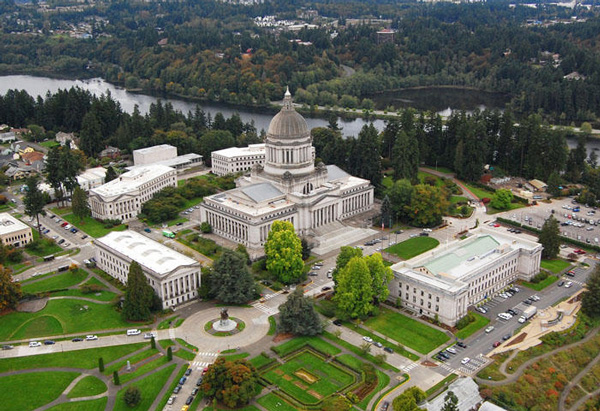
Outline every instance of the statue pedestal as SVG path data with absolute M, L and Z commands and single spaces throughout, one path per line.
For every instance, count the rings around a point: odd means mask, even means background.
M 237 322 L 230 319 L 226 319 L 228 320 L 219 320 L 214 322 L 212 326 L 215 331 L 222 332 L 228 332 L 234 330 L 237 326 Z

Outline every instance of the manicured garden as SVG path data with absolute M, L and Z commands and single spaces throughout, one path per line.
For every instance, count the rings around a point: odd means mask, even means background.
M 437 239 L 430 237 L 415 237 L 393 245 L 385 250 L 388 253 L 396 255 L 404 260 L 407 260 L 412 258 L 436 247 L 440 244 Z
M 442 332 L 418 321 L 396 312 L 382 307 L 378 316 L 367 319 L 364 324 L 368 327 L 394 340 L 423 354 L 428 353 L 449 340 L 448 336 Z
M 557 281 L 559 277 L 553 275 L 549 275 L 548 277 L 541 281 L 536 283 L 533 282 L 523 281 L 522 280 L 518 281 L 518 285 L 519 284 L 534 290 L 539 291 L 543 290 L 543 289 Z
M 126 388 L 121 389 L 117 394 L 115 406 L 112 411 L 143 410 L 149 410 L 154 400 L 169 378 L 178 365 L 172 364 L 132 384 L 141 390 L 141 401 L 135 407 L 129 407 L 125 402 L 123 398 L 126 390 Z
M 110 232 L 115 231 L 124 231 L 127 227 L 124 223 L 107 229 L 103 223 L 91 217 L 85 217 L 82 221 L 78 217 L 71 213 L 67 214 L 61 216 L 62 218 L 90 236 L 96 238 L 102 237 Z

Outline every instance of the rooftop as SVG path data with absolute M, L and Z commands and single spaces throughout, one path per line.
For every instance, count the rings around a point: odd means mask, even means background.
M 181 266 L 185 266 L 200 265 L 197 261 L 140 234 L 130 230 L 127 231 L 111 232 L 105 236 L 94 240 L 125 255 L 138 263 L 144 268 L 151 270 L 161 276 L 165 276 Z
M 464 271 L 464 267 L 462 267 L 465 263 L 472 262 L 476 259 L 483 259 L 488 256 L 487 254 L 496 250 L 499 244 L 493 237 L 487 235 L 478 238 L 471 242 L 461 246 L 429 261 L 428 263 L 424 264 L 427 269 L 434 274 L 446 273 L 456 278 Z
M 7 213 L 0 213 L 0 235 L 4 235 L 27 228 L 31 228 L 19 220 Z
M 190 163 L 197 163 L 202 161 L 202 155 L 197 154 L 193 153 L 182 155 L 166 160 L 158 161 L 152 163 L 153 166 L 159 165 L 176 168 L 179 166 L 186 165 Z M 148 165 L 140 165 L 136 166 L 127 167 L 128 170 L 134 170 L 140 167 L 144 167 Z
M 103 167 L 99 166 L 100 167 L 96 167 L 88 169 L 83 172 L 78 176 L 77 177 L 78 181 L 80 179 L 90 180 L 98 178 L 102 178 L 106 176 L 106 174 L 107 170 Z
M 102 196 L 113 196 L 128 193 L 137 190 L 142 185 L 167 173 L 175 171 L 173 168 L 158 164 L 156 165 L 152 165 L 140 166 L 119 176 L 118 178 L 89 191 Z
M 148 154 L 157 151 L 162 151 L 166 149 L 171 149 L 175 148 L 174 146 L 166 144 L 160 144 L 162 145 L 158 145 L 140 149 L 134 150 L 134 153 Z
M 215 151 L 211 154 L 215 155 L 214 154 L 229 158 L 232 158 L 247 155 L 254 155 L 265 154 L 265 143 L 260 144 L 253 144 L 246 147 L 233 147 Z

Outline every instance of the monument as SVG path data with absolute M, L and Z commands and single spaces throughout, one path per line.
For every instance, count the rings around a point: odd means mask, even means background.
M 220 313 L 221 319 L 213 323 L 213 330 L 223 332 L 228 332 L 234 330 L 237 326 L 237 322 L 229 318 L 228 312 L 226 308 L 222 308 Z

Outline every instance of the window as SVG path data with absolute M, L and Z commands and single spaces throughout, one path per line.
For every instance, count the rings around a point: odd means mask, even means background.
M 437 312 L 439 312 L 439 305 L 436 305 L 435 310 Z
M 423 289 L 421 292 L 421 296 L 424 296 L 424 292 Z
M 409 293 L 406 293 L 406 298 L 408 301 L 409 297 Z
M 429 299 L 433 298 L 432 297 L 431 293 L 429 293 L 428 296 Z
M 439 296 L 436 296 L 436 302 L 439 302 Z

